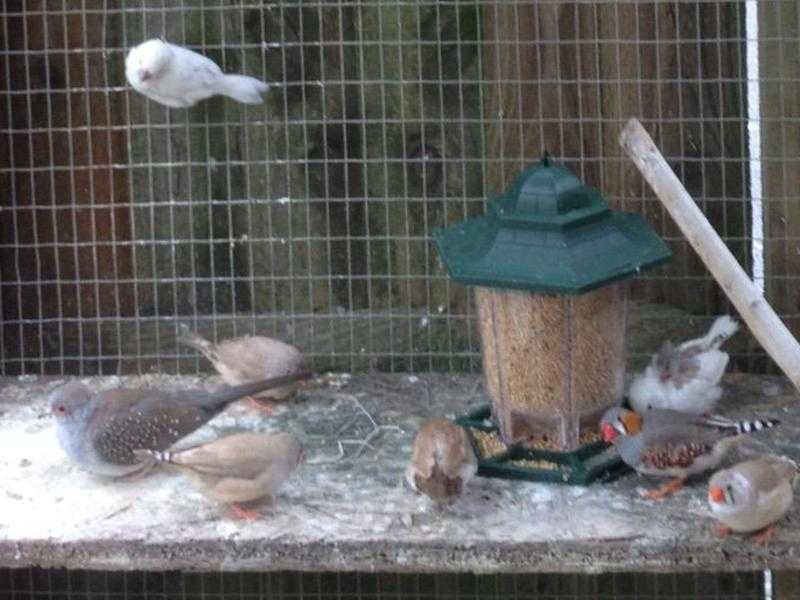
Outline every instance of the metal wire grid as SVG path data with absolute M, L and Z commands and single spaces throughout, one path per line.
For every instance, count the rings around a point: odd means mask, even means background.
M 429 600 L 441 598 L 482 600 L 486 599 L 613 600 L 759 600 L 763 598 L 761 576 L 755 573 L 727 574 L 680 574 L 532 575 L 367 574 L 361 573 L 309 573 L 281 572 L 269 574 L 249 573 L 111 572 L 21 569 L 17 570 L 0 570 L 0 593 L 16 600 L 44 600 L 59 598 L 71 600 L 206 600 L 271 598 L 301 600 L 311 598 L 336 598 L 342 600 L 378 600 L 387 598 Z
M 612 141 L 625 117 L 639 115 L 738 257 L 750 267 L 751 253 L 745 51 L 748 38 L 742 3 L 713 1 L 672 3 L 392 1 L 274 3 L 69 1 L 4 2 L 1 178 L 8 192 L 2 206 L 0 347 L 3 373 L 194 372 L 208 368 L 173 340 L 180 321 L 216 338 L 258 331 L 297 343 L 319 368 L 477 369 L 478 343 L 469 295 L 447 281 L 429 240 L 433 229 L 482 211 L 486 200 L 546 148 L 617 206 L 641 211 L 677 252 L 672 265 L 643 277 L 635 286 L 636 297 L 671 309 L 645 313 L 651 328 L 729 309 L 722 295 Z M 766 110 L 759 121 L 769 149 L 759 160 L 779 184 L 765 191 L 768 257 L 776 267 L 766 281 L 785 318 L 798 317 L 794 299 L 797 188 L 792 186 L 792 135 L 797 126 L 797 4 L 777 0 L 760 3 L 760 47 L 771 60 L 760 81 Z M 123 60 L 128 48 L 155 35 L 189 46 L 216 60 L 226 72 L 243 72 L 275 83 L 264 107 L 245 107 L 217 98 L 187 110 L 167 110 L 126 88 Z M 738 348 L 740 357 L 754 356 L 749 348 Z

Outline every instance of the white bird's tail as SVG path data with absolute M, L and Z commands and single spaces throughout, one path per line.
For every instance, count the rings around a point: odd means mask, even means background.
M 264 101 L 262 96 L 267 90 L 269 85 L 253 77 L 232 74 L 225 75 L 219 92 L 242 103 L 249 104 L 260 104 Z
M 696 345 L 701 347 L 705 350 L 712 349 L 717 349 L 724 342 L 738 331 L 739 326 L 737 322 L 728 315 L 724 315 L 717 318 L 714 322 L 706 335 L 702 337 L 683 344 L 682 348 Z

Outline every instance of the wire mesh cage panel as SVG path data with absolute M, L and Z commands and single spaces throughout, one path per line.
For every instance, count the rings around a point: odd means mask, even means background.
M 619 208 L 641 212 L 674 249 L 673 263 L 638 280 L 633 291 L 642 330 L 662 332 L 730 310 L 728 302 L 616 144 L 619 128 L 632 115 L 641 119 L 714 226 L 795 331 L 798 326 L 800 91 L 798 6 L 794 1 L 615 2 L 371 0 L 330 2 L 7 0 L 3 3 L 0 108 L 0 175 L 4 191 L 0 207 L 0 346 L 3 374 L 39 373 L 194 372 L 207 367 L 174 340 L 181 322 L 215 339 L 258 331 L 297 344 L 318 368 L 402 370 L 474 370 L 480 366 L 475 312 L 467 290 L 448 282 L 429 239 L 435 229 L 484 211 L 485 201 L 546 150 Z M 272 83 L 264 104 L 250 107 L 217 96 L 188 109 L 168 109 L 131 90 L 124 77 L 124 58 L 129 48 L 155 36 L 189 47 L 215 60 L 225 72 L 241 72 Z M 753 369 L 764 364 L 746 341 L 735 348 L 737 359 Z
M 392 574 L 279 572 L 270 574 L 246 573 L 108 572 L 30 569 L 0 570 L 0 592 L 19 600 L 47 600 L 59 598 L 70 600 L 222 600 L 268 598 L 295 600 L 335 598 L 342 600 L 422 599 L 523 600 L 760 600 L 764 597 L 761 575 L 754 573 L 730 574 L 669 574 L 546 575 Z

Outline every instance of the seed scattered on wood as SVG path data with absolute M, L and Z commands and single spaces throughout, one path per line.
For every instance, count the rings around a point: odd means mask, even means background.
M 502 441 L 499 437 L 496 432 L 488 432 L 477 429 L 469 428 L 478 446 L 482 458 L 489 458 L 497 456 L 503 453 L 507 450 L 507 446 Z

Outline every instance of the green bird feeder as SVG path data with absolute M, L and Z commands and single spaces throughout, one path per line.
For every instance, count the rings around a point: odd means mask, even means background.
M 558 481 L 587 483 L 587 472 L 579 466 L 588 459 L 587 448 L 603 451 L 603 442 L 598 442 L 597 425 L 604 410 L 621 401 L 624 391 L 628 301 L 626 280 L 644 270 L 667 261 L 672 253 L 638 214 L 612 212 L 597 190 L 586 186 L 566 169 L 552 163 L 546 154 L 539 165 L 525 170 L 505 193 L 489 202 L 487 215 L 457 223 L 434 234 L 441 258 L 452 280 L 476 287 L 485 380 L 490 402 L 491 418 L 499 431 L 499 443 L 517 457 L 522 450 L 526 459 L 516 463 L 568 465 L 567 473 L 559 466 Z M 506 475 L 521 478 L 516 467 Z M 496 469 L 482 469 L 488 474 L 499 474 Z M 597 476 L 608 471 L 595 469 Z M 524 477 L 549 480 L 553 477 Z M 567 458 L 559 462 L 560 452 Z

